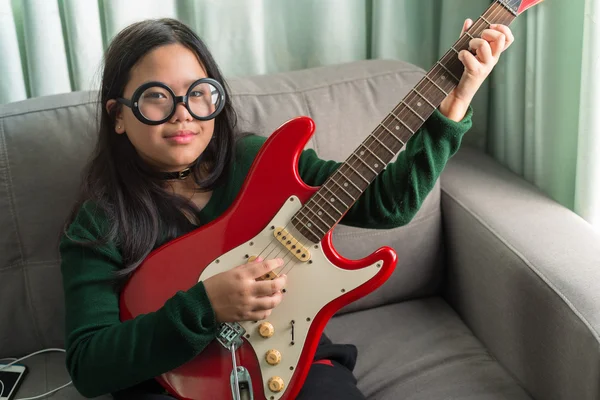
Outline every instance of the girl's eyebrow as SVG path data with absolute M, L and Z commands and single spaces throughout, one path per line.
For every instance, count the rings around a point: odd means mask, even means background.
M 138 87 L 150 82 L 159 82 L 168 86 L 173 90 L 174 90 L 174 86 L 166 82 L 156 79 L 147 79 L 138 85 Z M 185 81 L 184 88 L 186 90 L 195 82 L 200 79 L 206 78 L 206 76 L 198 76 L 198 77 L 191 79 Z

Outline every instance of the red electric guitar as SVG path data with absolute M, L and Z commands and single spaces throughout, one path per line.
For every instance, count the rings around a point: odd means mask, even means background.
M 308 116 L 291 119 L 271 135 L 260 150 L 236 199 L 224 214 L 214 221 L 153 251 L 133 275 L 122 292 L 120 302 L 122 321 L 157 310 L 178 291 L 187 290 L 199 281 L 247 262 L 258 255 L 267 258 L 284 257 L 285 266 L 262 279 L 273 279 L 277 273 L 287 273 L 288 280 L 284 299 L 266 321 L 222 324 L 217 338 L 196 358 L 184 365 L 156 378 L 170 393 L 180 399 L 241 400 L 290 400 L 296 397 L 308 373 L 321 335 L 328 321 L 339 309 L 375 290 L 390 276 L 396 264 L 396 253 L 390 248 L 381 248 L 366 258 L 353 261 L 341 257 L 332 246 L 331 230 L 369 185 L 456 86 L 463 73 L 463 66 L 457 57 L 459 51 L 467 49 L 470 40 L 494 23 L 509 25 L 518 15 L 543 0 L 496 0 L 490 7 L 376 128 L 356 150 L 320 188 L 308 187 L 300 178 L 297 169 L 299 156 L 316 128 Z M 272 182 L 277 182 L 277 191 L 273 192 Z

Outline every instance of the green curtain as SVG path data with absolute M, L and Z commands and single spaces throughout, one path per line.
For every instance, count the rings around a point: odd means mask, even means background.
M 600 230 L 600 76 L 600 0 L 585 0 L 583 31 L 583 56 L 581 80 L 581 93 L 579 105 L 579 125 L 575 131 L 578 143 L 577 150 L 577 158 L 575 174 L 575 211 Z
M 130 23 L 145 18 L 174 17 L 190 25 L 207 43 L 227 77 L 272 73 L 371 58 L 403 59 L 428 70 L 458 37 L 464 18 L 477 19 L 489 6 L 492 0 L 0 0 L 0 104 L 51 94 L 97 88 L 102 54 L 115 34 Z M 600 53 L 596 38 L 600 37 L 598 7 L 600 0 L 548 0 L 519 17 L 512 26 L 517 40 L 474 100 L 474 128 L 465 139 L 465 143 L 483 149 L 513 171 L 533 183 L 554 199 L 584 216 L 587 220 L 600 227 L 600 167 L 593 157 L 600 149 L 600 135 L 594 101 L 600 98 L 600 86 L 596 78 Z
M 518 41 L 506 61 L 500 67 L 494 77 L 487 148 L 492 155 L 512 170 L 534 183 L 559 202 L 573 209 L 575 203 L 577 164 L 577 149 L 579 136 L 579 117 L 582 73 L 584 12 L 584 0 L 564 1 L 549 0 L 521 16 L 523 20 L 514 27 Z
M 174 17 L 188 24 L 206 41 L 227 77 L 270 73 L 372 58 L 398 58 L 420 65 L 427 70 L 458 37 L 463 20 L 467 17 L 477 18 L 489 5 L 489 0 L 217 0 L 0 0 L 0 48 L 7 57 L 0 58 L 0 69 L 5 77 L 0 92 L 0 104 L 38 96 L 94 88 L 98 82 L 101 57 L 108 44 L 117 32 L 132 22 L 145 18 Z

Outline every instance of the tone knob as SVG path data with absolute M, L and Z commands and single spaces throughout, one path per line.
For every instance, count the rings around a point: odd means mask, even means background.
M 276 365 L 280 363 L 281 359 L 281 354 L 278 350 L 272 349 L 266 352 L 265 358 L 268 364 L 272 365 Z
M 284 389 L 284 384 L 283 379 L 277 376 L 276 376 L 269 379 L 268 383 L 269 388 L 272 392 L 277 393 Z
M 259 334 L 264 338 L 269 338 L 273 336 L 274 332 L 274 328 L 272 324 L 268 322 L 264 322 L 259 325 Z

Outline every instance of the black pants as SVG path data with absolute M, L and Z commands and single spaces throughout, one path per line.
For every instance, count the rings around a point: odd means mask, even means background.
M 357 351 L 355 345 L 334 344 L 323 333 L 314 358 L 315 362 L 311 366 L 306 380 L 296 400 L 366 400 L 365 396 L 360 392 L 356 385 L 357 381 L 352 372 L 356 363 Z M 152 394 L 132 388 L 112 395 L 116 400 L 173 400 L 171 396 L 159 394 Z

